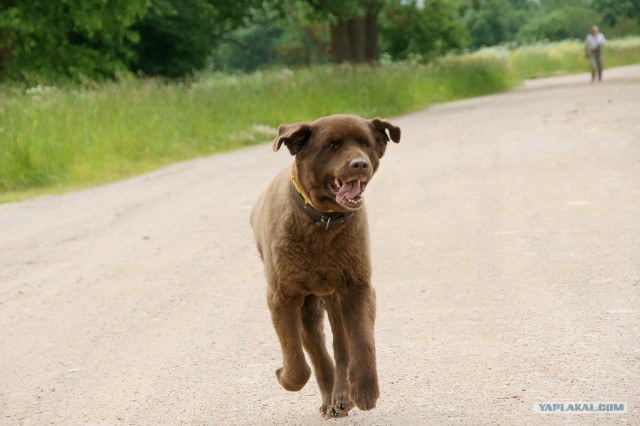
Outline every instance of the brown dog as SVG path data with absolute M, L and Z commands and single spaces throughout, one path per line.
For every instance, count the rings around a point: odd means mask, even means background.
M 278 175 L 257 203 L 251 215 L 251 223 L 268 282 L 268 304 L 283 354 L 283 367 L 276 371 L 277 380 L 288 391 L 299 391 L 310 378 L 310 369 L 305 359 L 303 347 L 310 358 L 322 396 L 321 413 L 329 418 L 346 416 L 355 403 L 362 411 L 374 408 L 379 395 L 374 338 L 375 294 L 370 282 L 371 270 L 369 255 L 368 228 L 362 193 L 376 171 L 390 139 L 397 143 L 400 139 L 400 129 L 389 122 L 379 119 L 367 120 L 355 116 L 335 115 L 308 122 L 280 126 L 272 148 L 277 151 L 284 143 L 295 158 L 292 168 L 287 168 Z M 335 367 L 326 349 L 323 326 L 325 308 L 332 328 Z

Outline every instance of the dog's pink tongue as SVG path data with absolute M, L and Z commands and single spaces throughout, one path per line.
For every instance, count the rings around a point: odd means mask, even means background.
M 347 182 L 343 184 L 336 196 L 336 202 L 340 203 L 346 198 L 353 198 L 361 193 L 360 180 L 352 180 L 354 181 Z

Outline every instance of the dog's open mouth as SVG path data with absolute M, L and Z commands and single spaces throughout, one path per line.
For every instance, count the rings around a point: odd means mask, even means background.
M 329 185 L 331 190 L 335 195 L 335 201 L 342 206 L 352 209 L 356 209 L 362 206 L 363 199 L 362 195 L 368 182 L 353 179 L 345 182 L 335 177 Z

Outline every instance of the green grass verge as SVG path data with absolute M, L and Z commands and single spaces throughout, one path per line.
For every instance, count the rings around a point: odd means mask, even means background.
M 585 72 L 589 72 L 589 66 L 585 55 L 583 43 L 575 41 L 566 41 L 550 44 L 542 43 L 519 47 L 511 52 L 511 63 L 521 77 L 526 79 L 557 75 Z M 635 37 L 609 41 L 605 47 L 604 52 L 605 67 L 613 67 L 640 63 L 640 37 Z
M 160 167 L 173 162 L 238 148 L 271 140 L 278 125 L 336 113 L 351 113 L 368 117 L 397 115 L 438 103 L 508 90 L 520 84 L 523 77 L 538 77 L 563 72 L 587 71 L 588 66 L 581 54 L 581 44 L 568 42 L 525 47 L 510 51 L 506 48 L 492 48 L 466 55 L 444 57 L 430 65 L 392 64 L 376 67 L 326 66 L 294 71 L 284 70 L 237 76 L 205 74 L 187 83 L 167 83 L 153 79 L 141 80 L 125 77 L 116 82 L 90 86 L 46 87 L 27 88 L 0 86 L 0 202 L 14 201 L 45 193 L 52 193 L 109 182 Z M 640 62 L 640 38 L 609 42 L 606 59 L 608 66 Z M 576 58 L 570 63 L 563 62 L 568 56 Z

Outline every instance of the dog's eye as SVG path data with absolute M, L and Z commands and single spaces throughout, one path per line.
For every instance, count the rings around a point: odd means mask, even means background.
M 360 145 L 361 146 L 366 149 L 369 149 L 371 146 L 367 140 L 361 139 L 358 141 Z
M 332 150 L 338 150 L 342 145 L 342 140 L 331 140 L 330 142 L 329 140 L 328 147 Z

